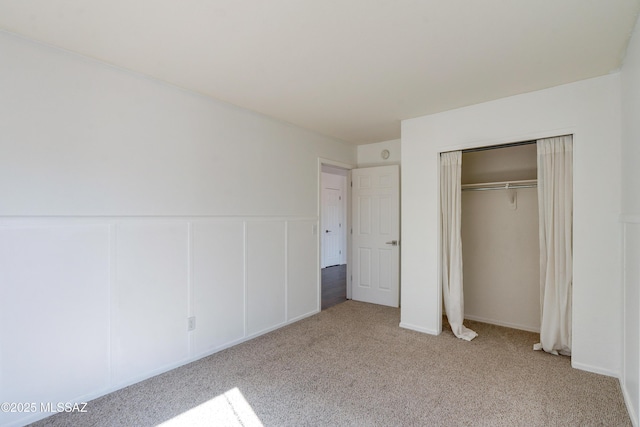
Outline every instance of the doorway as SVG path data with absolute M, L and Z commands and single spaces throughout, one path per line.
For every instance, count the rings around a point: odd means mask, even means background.
M 347 300 L 348 295 L 347 274 L 348 237 L 347 233 L 348 225 L 348 181 L 349 169 L 329 164 L 322 163 L 320 177 L 320 230 L 321 306 L 322 310 Z
M 319 211 L 320 225 L 318 230 L 320 234 L 320 300 L 322 309 L 349 299 L 399 308 L 399 213 L 399 165 L 392 165 L 353 169 L 345 165 L 337 165 L 320 160 L 319 171 Z

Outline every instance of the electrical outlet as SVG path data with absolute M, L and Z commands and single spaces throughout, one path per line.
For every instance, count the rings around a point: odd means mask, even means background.
M 188 318 L 188 331 L 192 331 L 195 330 L 196 326 L 196 320 L 195 316 L 193 316 Z

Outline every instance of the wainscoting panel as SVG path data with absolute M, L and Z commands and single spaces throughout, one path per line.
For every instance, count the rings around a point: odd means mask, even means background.
M 202 220 L 192 224 L 192 292 L 193 309 L 191 313 L 196 319 L 196 328 L 194 332 L 193 355 L 205 354 L 243 338 L 245 334 L 245 316 L 244 257 L 245 253 L 244 238 L 244 222 L 239 220 L 233 221 Z
M 187 316 L 188 312 L 187 301 L 188 269 L 188 224 L 183 221 L 170 222 L 134 221 L 117 224 L 116 241 L 116 306 L 114 310 L 116 337 L 113 346 L 116 377 L 116 383 L 125 383 L 188 358 Z
M 622 384 L 623 392 L 634 425 L 638 425 L 638 417 L 640 413 L 640 316 L 638 310 L 640 303 L 640 215 L 628 216 L 626 223 L 623 223 L 624 237 L 624 286 L 625 290 L 624 299 L 624 348 Z
M 319 271 L 317 245 L 317 235 L 314 235 L 314 226 L 317 234 L 317 221 L 288 221 L 287 226 L 287 320 L 297 319 L 313 313 L 319 311 L 319 298 L 318 277 Z
M 105 224 L 84 225 L 61 222 L 53 224 L 20 224 L 14 227 L 0 224 L 0 402 L 39 402 L 49 402 L 66 402 L 75 397 L 106 389 L 109 385 L 109 227 Z M 2 411 L 0 415 L 0 425 L 15 423 L 22 424 L 19 419 L 35 415 L 26 413 L 9 413 Z
M 284 221 L 261 221 L 253 220 L 247 222 L 247 331 L 248 335 L 256 334 L 273 328 L 284 323 L 286 318 L 285 306 L 285 225 Z
M 0 218 L 0 402 L 83 402 L 197 359 L 315 313 L 319 311 L 318 247 L 317 218 L 292 217 L 60 217 Z M 0 425 L 22 425 L 46 417 L 49 413 L 0 413 Z M 188 318 L 195 317 L 195 329 L 189 330 Z

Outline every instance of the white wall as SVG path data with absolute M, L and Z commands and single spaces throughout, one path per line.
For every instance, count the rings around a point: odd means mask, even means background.
M 319 157 L 355 165 L 355 147 L 140 76 L 0 32 L 0 310 L 0 402 L 59 402 L 87 400 L 216 351 L 319 311 L 318 219 Z M 48 414 L 0 414 L 0 425 L 20 425 Z M 187 317 L 196 316 L 196 330 L 187 332 Z
M 462 192 L 462 235 L 465 318 L 530 331 L 540 331 L 540 303 L 537 192 L 533 189 L 519 189 L 517 190 L 466 191 Z M 515 192 L 517 209 L 511 209 L 508 192 Z
M 400 164 L 401 158 L 401 140 L 397 139 L 375 143 L 360 145 L 357 148 L 357 159 L 359 168 Z M 389 151 L 389 156 L 386 160 L 381 157 L 381 152 L 385 149 Z
M 622 93 L 622 216 L 624 247 L 624 342 L 622 388 L 634 425 L 639 425 L 640 407 L 640 392 L 639 388 L 640 376 L 640 249 L 640 198 L 637 193 L 640 186 L 640 123 L 637 116 L 640 109 L 640 24 L 637 23 L 627 51 L 621 73 Z
M 620 75 L 606 76 L 437 114 L 408 120 L 402 122 L 402 237 L 403 245 L 401 326 L 436 334 L 441 332 L 441 296 L 438 278 L 439 251 L 438 236 L 439 152 L 532 139 L 570 133 L 574 134 L 574 212 L 573 367 L 611 375 L 620 374 L 622 339 L 621 235 L 618 218 L 620 206 Z
M 2 144 L 0 176 L 0 215 L 298 215 L 316 215 L 316 191 L 310 191 L 317 179 L 317 165 L 310 163 L 319 157 L 355 163 L 355 147 L 140 76 L 0 33 L 2 64 L 0 119 L 2 123 Z

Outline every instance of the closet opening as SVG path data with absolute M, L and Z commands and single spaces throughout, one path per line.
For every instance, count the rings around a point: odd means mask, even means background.
M 533 348 L 555 354 L 571 355 L 572 279 L 573 165 L 573 135 L 555 137 L 459 151 L 440 153 L 440 188 L 442 280 L 443 300 L 448 323 L 456 337 L 471 341 L 478 333 L 462 325 L 464 319 L 540 333 L 540 341 Z
M 461 206 L 461 227 L 463 262 L 463 282 L 465 318 L 492 324 L 535 332 L 540 332 L 540 299 L 538 223 L 537 178 L 537 157 L 535 140 L 518 143 L 462 151 Z

